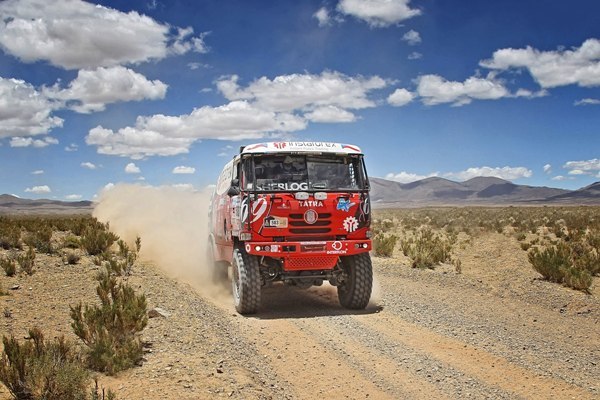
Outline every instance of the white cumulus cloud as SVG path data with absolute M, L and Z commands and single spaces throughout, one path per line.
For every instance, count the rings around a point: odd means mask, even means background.
M 402 40 L 407 42 L 409 45 L 414 46 L 420 44 L 422 40 L 420 35 L 418 31 L 410 30 L 403 35 Z
M 32 85 L 21 80 L 13 79 L 7 79 L 0 77 L 0 138 L 23 136 L 30 136 L 48 133 L 51 129 L 63 126 L 63 119 L 51 115 L 52 111 L 58 106 L 37 90 Z
M 551 174 L 552 172 L 552 168 L 551 164 L 545 164 L 543 167 L 543 171 L 547 174 Z
M 35 170 L 30 173 L 34 175 L 39 175 L 44 174 L 45 171 L 43 170 Z
M 137 101 L 145 99 L 161 99 L 165 97 L 167 85 L 159 80 L 150 81 L 144 76 L 128 68 L 120 66 L 106 68 L 101 67 L 94 70 L 79 70 L 77 76 L 66 89 L 59 89 L 56 85 L 45 91 L 48 97 L 65 102 L 69 108 L 81 113 L 87 113 L 104 110 L 107 104 L 124 101 Z
M 330 17 L 329 12 L 326 7 L 322 7 L 314 13 L 312 16 L 318 20 L 318 25 L 321 27 L 329 25 L 331 20 Z
M 110 8 L 79 0 L 7 0 L 0 3 L 0 46 L 4 52 L 11 54 L 25 62 L 47 61 L 53 65 L 67 69 L 95 68 L 101 66 L 111 66 L 135 63 L 165 58 L 168 54 L 179 54 L 189 51 L 206 52 L 206 47 L 203 41 L 203 36 L 193 37 L 191 28 L 181 28 L 159 23 L 149 17 L 134 11 L 126 13 Z
M 461 181 L 465 181 L 475 177 L 483 176 L 486 177 L 495 177 L 507 180 L 514 180 L 522 178 L 530 178 L 533 174 L 531 170 L 524 167 L 511 167 L 507 166 L 503 167 L 490 167 L 484 166 L 482 167 L 474 167 L 458 172 L 452 172 L 443 175 L 446 177 Z
M 128 163 L 125 168 L 124 171 L 129 174 L 136 174 L 141 173 L 141 171 L 139 167 L 134 164 L 136 163 Z
M 86 138 L 86 144 L 97 146 L 99 154 L 105 154 L 125 156 L 135 159 L 156 155 L 165 156 L 187 153 L 192 143 L 200 139 L 240 140 L 261 138 L 273 133 L 290 132 L 304 129 L 307 125 L 305 120 L 292 114 L 284 113 L 276 113 L 257 108 L 245 101 L 237 101 L 218 107 L 207 106 L 193 110 L 190 114 L 178 116 L 155 115 L 150 117 L 138 117 L 135 126 L 120 129 L 116 132 L 99 126 L 91 130 Z
M 439 172 L 435 172 L 428 175 L 423 175 L 402 171 L 398 173 L 388 173 L 384 179 L 395 181 L 401 183 L 408 183 L 424 179 L 431 177 L 439 176 Z
M 564 164 L 562 168 L 569 170 L 568 175 L 600 175 L 600 159 L 595 158 L 590 160 L 574 161 L 569 161 Z
M 496 50 L 491 59 L 481 61 L 480 65 L 484 67 L 497 70 L 526 69 L 543 89 L 575 84 L 584 87 L 593 87 L 600 86 L 600 39 L 588 39 L 578 48 L 574 48 L 567 50 L 541 51 L 529 46 L 519 49 L 508 48 Z
M 312 111 L 305 114 L 304 117 L 310 121 L 314 122 L 325 123 L 332 123 L 339 122 L 337 123 L 353 122 L 357 119 L 355 115 L 348 111 L 332 105 L 327 106 L 319 107 Z
M 402 88 L 398 88 L 387 98 L 388 104 L 399 107 L 403 106 L 411 102 L 414 98 L 414 94 L 406 89 Z
M 76 194 L 70 194 L 65 196 L 65 199 L 68 200 L 72 201 L 79 200 L 82 198 L 82 195 Z
M 600 99 L 586 98 L 582 98 L 584 99 L 579 100 L 574 103 L 575 106 L 596 105 L 600 105 Z
M 249 84 L 247 88 L 241 88 L 238 84 L 239 76 L 224 77 L 217 82 L 217 87 L 228 100 L 249 100 L 259 107 L 278 112 L 305 109 L 312 109 L 324 106 L 334 106 L 344 109 L 362 109 L 376 106 L 374 102 L 367 97 L 371 91 L 384 88 L 387 84 L 383 79 L 377 76 L 366 78 L 361 76 L 351 77 L 338 72 L 332 72 L 326 71 L 319 75 L 309 74 L 295 74 L 278 76 L 273 79 L 262 77 Z
M 93 170 L 97 169 L 97 166 L 94 164 L 90 162 L 83 162 L 79 165 L 82 167 L 88 169 Z
M 421 11 L 410 7 L 410 0 L 340 0 L 337 6 L 337 11 L 344 14 L 349 15 L 366 22 L 372 27 L 387 27 L 396 24 L 413 17 L 420 15 Z
M 40 194 L 51 193 L 51 191 L 50 187 L 46 185 L 41 185 L 43 186 L 35 186 L 30 188 L 26 188 L 25 191 L 25 192 L 29 193 Z
M 196 170 L 194 167 L 184 166 L 176 166 L 172 171 L 173 174 L 194 174 Z
M 422 75 L 417 80 L 417 92 L 425 105 L 435 105 L 445 103 L 452 103 L 456 106 L 468 104 L 474 99 L 483 100 L 493 100 L 511 96 L 510 92 L 506 88 L 502 83 L 490 77 L 482 78 L 473 76 L 463 82 L 449 81 L 437 75 Z
M 41 148 L 46 147 L 52 144 L 57 144 L 59 143 L 57 139 L 49 136 L 47 136 L 42 139 L 34 139 L 30 137 L 15 137 L 11 138 L 10 143 L 10 147 L 29 147 L 31 146 L 37 148 Z

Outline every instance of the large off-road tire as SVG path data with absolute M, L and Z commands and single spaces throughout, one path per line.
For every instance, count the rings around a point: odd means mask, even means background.
M 372 265 L 369 253 L 362 253 L 357 255 L 344 257 L 340 257 L 341 265 L 344 275 L 344 280 L 338 287 L 338 297 L 341 305 L 346 308 L 351 309 L 365 309 L 369 302 L 372 290 L 372 284 L 373 278 L 372 269 Z
M 214 254 L 214 249 L 211 238 L 209 238 L 207 243 L 206 256 L 206 260 L 207 266 L 210 270 L 212 282 L 217 285 L 226 285 L 228 278 L 228 263 L 223 261 L 216 261 Z
M 251 314 L 256 313 L 260 305 L 261 299 L 261 281 L 258 258 L 247 253 L 244 248 L 240 246 L 235 248 L 233 253 L 232 268 L 233 266 L 232 287 L 235 309 L 241 314 Z

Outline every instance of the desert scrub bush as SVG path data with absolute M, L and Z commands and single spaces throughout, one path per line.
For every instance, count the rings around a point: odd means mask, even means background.
M 24 240 L 27 245 L 36 249 L 42 253 L 52 254 L 54 251 L 54 249 L 51 242 L 53 229 L 51 225 L 45 224 L 46 225 L 41 225 L 39 229 L 28 233 Z
M 100 305 L 84 305 L 80 302 L 77 306 L 71 306 L 72 329 L 88 348 L 86 356 L 87 364 L 91 369 L 112 375 L 118 372 L 132 367 L 140 362 L 143 354 L 142 345 L 138 335 L 147 325 L 147 306 L 145 296 L 136 294 L 133 288 L 127 284 L 117 282 L 116 278 L 108 270 L 98 274 L 97 294 L 100 300 Z
M 534 247 L 528 254 L 528 258 L 534 269 L 542 275 L 548 281 L 559 283 L 577 290 L 588 292 L 593 280 L 590 271 L 578 265 L 578 260 L 575 255 L 571 246 L 565 242 L 561 242 L 556 245 L 542 250 Z
M 36 255 L 35 251 L 33 247 L 29 247 L 27 251 L 23 254 L 16 255 L 16 260 L 20 267 L 20 270 L 28 275 L 32 275 L 34 271 L 33 269 L 34 267 Z
M 63 256 L 63 262 L 70 265 L 74 265 L 78 263 L 81 259 L 80 255 L 76 252 L 72 251 L 67 251 Z
M 451 260 L 450 252 L 452 247 L 449 241 L 440 234 L 436 234 L 429 227 L 425 227 L 418 230 L 414 236 L 403 240 L 401 244 L 404 254 L 411 258 L 413 268 L 432 268 L 437 264 Z
M 81 247 L 81 242 L 80 244 L 79 238 L 73 235 L 69 235 L 64 238 L 62 245 L 62 249 L 63 248 L 77 249 Z
M 16 273 L 16 265 L 15 260 L 9 257 L 1 257 L 0 260 L 0 265 L 4 271 L 6 275 L 6 276 L 11 277 L 15 275 Z
M 0 217 L 0 247 L 7 250 L 12 249 L 22 249 L 21 238 L 21 231 L 20 226 L 13 221 L 7 218 Z
M 80 242 L 83 249 L 90 255 L 94 256 L 108 251 L 115 241 L 119 239 L 117 235 L 109 231 L 109 224 L 103 224 L 95 220 L 95 222 L 89 224 L 82 235 Z
M 0 380 L 8 389 L 15 399 L 32 400 L 74 400 L 87 398 L 90 378 L 81 361 L 78 353 L 72 344 L 61 337 L 49 343 L 45 342 L 41 330 L 34 328 L 29 330 L 29 340 L 21 344 L 13 337 L 3 337 L 4 350 L 0 362 Z
M 373 247 L 375 256 L 388 257 L 392 257 L 395 246 L 398 240 L 398 237 L 394 235 L 389 235 L 387 236 L 382 233 L 378 233 L 373 239 Z

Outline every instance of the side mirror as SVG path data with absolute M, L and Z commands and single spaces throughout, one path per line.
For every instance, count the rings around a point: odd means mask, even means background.
M 227 195 L 231 197 L 236 195 L 240 194 L 241 191 L 239 185 L 239 179 L 235 178 L 237 179 L 233 179 L 227 193 Z

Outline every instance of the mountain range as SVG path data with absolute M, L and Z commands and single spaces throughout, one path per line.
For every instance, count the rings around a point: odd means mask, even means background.
M 88 214 L 93 210 L 93 204 L 91 201 L 80 201 L 70 202 L 54 200 L 44 199 L 33 200 L 20 198 L 12 195 L 2 194 L 0 197 L 0 215 L 5 214 L 79 214 L 83 213 Z
M 573 191 L 555 188 L 520 185 L 495 177 L 476 177 L 463 182 L 457 182 L 438 177 L 432 177 L 405 184 L 380 178 L 370 177 L 371 191 L 370 198 L 375 207 L 402 207 L 492 205 L 600 205 L 600 181 L 579 189 Z M 92 212 L 94 203 L 90 201 L 78 201 L 72 202 L 44 199 L 33 200 L 21 198 L 3 193 L 0 197 L 0 214 L 88 214 Z
M 573 205 L 600 205 L 600 182 L 596 182 L 588 186 L 573 191 L 555 188 L 520 185 L 495 177 L 476 177 L 463 182 L 457 182 L 438 177 L 432 177 L 405 184 L 380 178 L 370 177 L 372 204 L 383 207 L 413 207 L 437 205 L 537 205 L 547 204 L 558 205 L 564 204 Z

